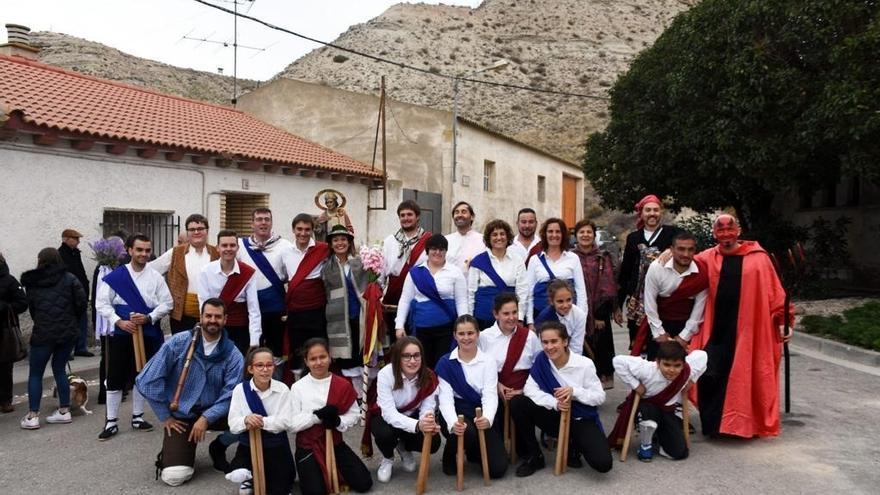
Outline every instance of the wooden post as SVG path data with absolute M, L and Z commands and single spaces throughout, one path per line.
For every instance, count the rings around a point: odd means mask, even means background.
M 483 476 L 485 486 L 491 485 L 488 464 L 488 460 L 485 435 L 484 430 L 477 428 L 477 430 Z M 482 408 L 478 407 L 475 410 L 475 418 L 477 419 L 482 417 Z

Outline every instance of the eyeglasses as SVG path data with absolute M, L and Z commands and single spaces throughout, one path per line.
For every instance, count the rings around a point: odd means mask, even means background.
M 409 354 L 406 353 L 401 355 L 402 362 L 403 361 L 420 361 L 422 357 L 420 353 L 417 353 Z
M 207 230 L 207 228 L 203 227 L 197 227 L 193 228 L 189 228 L 185 229 L 190 233 L 203 232 Z
M 275 364 L 273 363 L 255 363 L 251 365 L 255 370 L 265 370 L 274 368 Z

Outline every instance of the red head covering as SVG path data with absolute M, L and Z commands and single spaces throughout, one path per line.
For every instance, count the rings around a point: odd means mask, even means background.
M 640 229 L 644 227 L 644 222 L 641 217 L 641 213 L 644 206 L 649 203 L 656 203 L 662 207 L 662 202 L 656 195 L 652 194 L 648 194 L 635 204 L 635 211 L 637 215 L 637 221 L 636 228 Z

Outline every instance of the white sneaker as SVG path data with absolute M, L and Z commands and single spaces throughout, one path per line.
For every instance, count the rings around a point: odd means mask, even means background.
M 21 421 L 20 425 L 22 429 L 29 430 L 40 429 L 39 416 L 30 417 L 30 415 L 26 415 Z
M 402 460 L 402 466 L 403 470 L 410 473 L 416 471 L 416 462 L 412 453 L 404 448 L 401 444 L 396 449 Z
M 252 474 L 250 470 L 244 468 L 240 468 L 232 471 L 226 474 L 225 477 L 227 480 L 236 483 L 242 483 L 253 478 Z
M 72 417 L 70 412 L 61 413 L 60 410 L 56 410 L 46 418 L 47 423 L 54 424 L 67 424 L 72 422 Z
M 392 459 L 383 458 L 380 463 L 377 473 L 377 478 L 379 482 L 386 483 L 389 481 L 391 477 L 394 460 Z

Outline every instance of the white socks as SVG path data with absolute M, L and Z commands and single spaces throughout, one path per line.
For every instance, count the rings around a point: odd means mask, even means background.
M 644 448 L 651 448 L 654 434 L 658 426 L 656 422 L 652 420 L 642 420 L 639 424 L 639 435 L 641 446 Z
M 133 416 L 138 416 L 143 415 L 144 411 L 144 407 L 145 399 L 136 388 L 132 388 L 132 396 L 133 400 L 132 407 L 132 412 Z
M 118 414 L 122 398 L 123 392 L 120 390 L 108 390 L 106 393 L 106 406 L 108 423 L 112 422 L 115 423 L 118 418 Z

